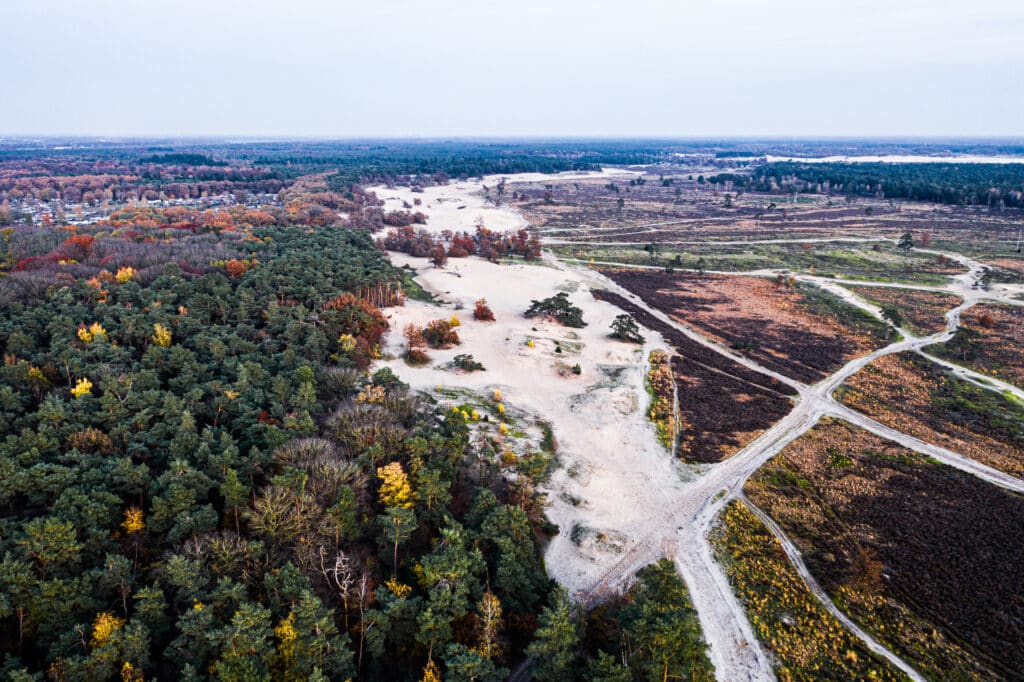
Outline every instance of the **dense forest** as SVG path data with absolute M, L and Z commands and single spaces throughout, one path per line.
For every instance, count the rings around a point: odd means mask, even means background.
M 546 577 L 542 555 L 543 540 L 559 530 L 545 519 L 541 486 L 558 463 L 554 439 L 511 465 L 498 456 L 498 444 L 471 438 L 471 419 L 409 391 L 392 373 L 371 366 L 388 327 L 384 307 L 420 294 L 405 272 L 392 267 L 368 230 L 386 225 L 374 198 L 355 185 L 342 195 L 330 191 L 321 172 L 288 180 L 279 206 L 254 211 L 240 204 L 208 209 L 130 203 L 87 226 L 14 223 L 3 230 L 4 261 L 0 266 L 0 643 L 0 678 L 16 680 L 499 680 L 522 668 L 539 680 L 663 680 L 665 675 L 712 679 L 700 629 L 681 580 L 668 562 L 646 568 L 629 594 L 585 613 Z M 464 238 L 477 249 L 535 250 L 523 235 L 484 232 Z M 217 156 L 209 149 L 203 159 L 170 155 L 145 162 L 170 168 Z M 46 165 L 9 177 L 46 182 Z M 333 219 L 313 220 L 299 205 L 331 212 Z M 110 177 L 95 186 L 103 193 L 122 180 Z M 64 156 L 69 168 L 94 161 Z M 111 154 L 104 163 L 136 163 Z
M 1024 207 L 1024 164 L 942 163 L 824 163 L 774 162 L 757 166 L 750 175 L 729 173 L 712 176 L 709 181 L 716 184 L 731 183 L 733 187 L 762 192 L 813 193 L 926 201 L 945 204 L 983 206 L 993 208 L 1011 207 L 1016 208 Z

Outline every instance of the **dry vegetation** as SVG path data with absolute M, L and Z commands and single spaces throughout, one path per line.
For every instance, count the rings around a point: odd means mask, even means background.
M 1024 571 L 1024 544 L 1018 531 L 1024 523 L 1024 499 L 839 421 L 825 420 L 761 469 L 746 487 L 747 494 L 779 523 L 803 553 L 809 568 L 839 605 L 898 654 L 934 679 L 989 679 L 1017 676 L 1024 665 L 1024 605 L 1020 592 Z
M 1024 476 L 1024 407 L 1013 399 L 956 378 L 938 366 L 915 353 L 884 356 L 849 378 L 837 394 L 841 402 L 883 423 L 928 442 L 948 448 L 985 464 L 1017 476 Z
M 945 313 L 960 304 L 961 300 L 958 296 L 936 292 L 884 287 L 858 286 L 850 286 L 849 288 L 863 298 L 880 307 L 892 306 L 903 316 L 906 326 L 915 333 L 925 335 L 941 332 L 946 328 Z
M 886 662 L 876 657 L 837 620 L 820 605 L 790 563 L 778 542 L 750 510 L 741 502 L 733 502 L 725 510 L 711 537 L 718 558 L 725 563 L 730 581 L 747 610 L 751 622 L 759 638 L 777 659 L 777 675 L 782 682 L 832 680 L 897 680 L 903 677 Z
M 685 274 L 673 274 L 661 272 L 615 269 L 604 272 L 617 283 L 642 297 L 645 302 L 706 335 L 755 359 L 767 368 L 805 382 L 819 381 L 849 360 L 882 345 L 885 332 L 879 323 L 868 316 L 814 287 L 791 288 L 774 281 L 753 277 Z
M 983 304 L 973 308 L 962 316 L 962 328 L 954 339 L 941 346 L 934 347 L 936 354 L 958 363 L 964 364 L 980 372 L 991 375 L 1020 387 L 1024 387 L 1024 359 L 1019 348 L 1024 338 L 1024 307 L 993 304 Z
M 789 396 L 794 394 L 793 390 L 773 378 L 747 368 L 697 343 L 627 299 L 612 292 L 595 292 L 596 297 L 610 302 L 629 313 L 642 325 L 661 334 L 674 349 L 671 365 L 677 388 L 679 416 L 679 435 L 678 456 L 690 462 L 716 462 L 731 456 L 788 413 L 792 406 Z
M 650 367 L 646 379 L 646 385 L 651 396 L 651 402 L 648 412 L 648 419 L 655 425 L 659 442 L 667 448 L 672 449 L 677 434 L 675 389 L 669 355 L 664 350 L 655 350 L 650 353 L 649 360 Z

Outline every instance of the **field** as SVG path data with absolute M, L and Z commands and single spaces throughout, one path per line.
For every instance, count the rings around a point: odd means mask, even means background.
M 673 348 L 671 367 L 677 387 L 680 419 L 678 456 L 689 462 L 717 462 L 732 455 L 789 412 L 792 406 L 789 396 L 795 394 L 790 388 L 772 378 L 749 369 L 710 350 L 621 296 L 606 291 L 595 292 L 595 296 L 612 303 L 631 314 L 639 323 L 661 334 Z
M 1024 306 L 986 304 L 976 306 L 962 316 L 963 327 L 952 340 L 940 346 L 933 346 L 934 354 L 1024 388 L 1024 359 L 1020 351 L 1020 344 L 1024 337 Z
M 905 253 L 896 248 L 896 240 L 909 231 L 918 247 L 958 252 L 978 258 L 992 266 L 989 277 L 992 282 L 1024 282 L 1024 262 L 1015 247 L 1019 224 L 1016 211 L 996 212 L 982 208 L 881 200 L 876 198 L 743 191 L 726 178 L 715 184 L 709 181 L 726 168 L 693 163 L 653 168 L 629 181 L 586 180 L 519 184 L 511 202 L 539 231 L 549 248 L 561 257 L 610 262 L 736 272 L 770 268 L 854 280 L 942 284 L 949 275 L 965 272 L 956 262 L 936 254 L 914 251 Z
M 911 331 L 920 335 L 928 335 L 943 331 L 946 327 L 945 313 L 961 303 L 961 299 L 957 296 L 935 292 L 883 287 L 859 286 L 849 286 L 851 290 L 871 303 L 883 307 L 889 306 L 895 308 L 903 318 L 905 326 Z
M 809 383 L 823 379 L 850 359 L 883 345 L 887 329 L 877 320 L 811 285 L 787 286 L 763 278 L 631 270 L 607 269 L 604 273 L 619 284 L 642 298 L 645 302 L 711 338 L 753 358 L 764 366 L 789 377 Z
M 775 244 L 755 243 L 704 244 L 697 242 L 677 241 L 678 237 L 667 234 L 659 235 L 660 239 L 638 233 L 636 242 L 624 243 L 622 235 L 609 237 L 607 242 L 596 241 L 585 245 L 554 241 L 551 248 L 562 257 L 609 263 L 668 266 L 679 269 L 737 273 L 767 269 L 791 271 L 849 280 L 895 282 L 940 286 L 951 275 L 963 273 L 964 269 L 951 260 L 922 253 L 901 254 L 891 243 L 877 242 L 854 244 L 839 242 L 806 242 Z M 799 235 L 787 235 L 788 239 L 800 239 Z
M 776 672 L 781 681 L 855 680 L 897 680 L 903 677 L 886 662 L 876 657 L 819 604 L 789 562 L 779 543 L 742 502 L 733 502 L 726 508 L 710 537 L 718 559 L 723 562 L 734 589 L 747 610 L 749 618 L 759 638 L 778 660 Z
M 1024 603 L 1019 592 L 1024 573 L 1024 541 L 1018 532 L 1024 522 L 1023 499 L 844 423 L 826 419 L 763 467 L 746 485 L 750 499 L 772 516 L 799 547 L 809 568 L 842 608 L 902 657 L 935 679 L 988 679 L 1017 676 L 1024 667 Z
M 836 394 L 841 402 L 881 422 L 933 444 L 939 445 L 1016 476 L 1024 476 L 1024 406 L 1014 399 L 956 378 L 941 367 L 916 354 L 885 355 L 847 380 Z

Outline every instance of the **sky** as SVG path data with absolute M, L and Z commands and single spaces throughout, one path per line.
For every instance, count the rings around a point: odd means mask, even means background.
M 196 136 L 305 137 L 598 136 L 698 137 L 703 136 L 1020 136 L 1024 134 L 1024 6 L 1020 0 L 743 0 L 721 2 L 674 0 L 1 0 L 0 13 L 0 135 Z

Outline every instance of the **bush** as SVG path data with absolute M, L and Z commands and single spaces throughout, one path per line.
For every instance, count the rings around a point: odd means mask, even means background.
M 485 371 L 485 367 L 479 362 L 475 360 L 471 354 L 459 354 L 453 360 L 453 366 L 460 369 L 468 372 L 477 371 Z
M 540 301 L 532 300 L 530 308 L 524 313 L 525 317 L 548 316 L 567 327 L 581 328 L 587 325 L 582 318 L 582 309 L 569 303 L 568 294 L 563 291 L 553 296 Z
M 426 352 L 419 348 L 410 348 L 406 353 L 404 357 L 406 362 L 410 365 L 415 366 L 422 366 L 427 364 L 430 362 L 430 358 Z
M 450 320 L 438 319 L 430 322 L 422 331 L 422 335 L 428 345 L 432 348 L 442 349 L 449 348 L 453 345 L 458 345 L 460 341 L 458 334 L 453 328 Z
M 495 315 L 488 305 L 485 298 L 481 298 L 475 302 L 474 318 L 479 321 L 495 321 Z

